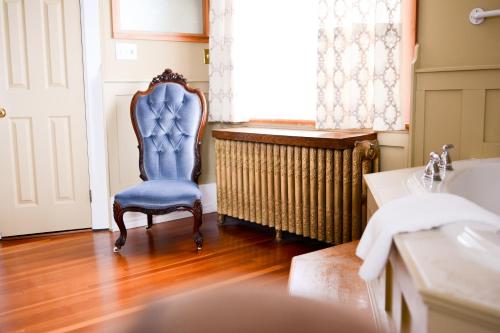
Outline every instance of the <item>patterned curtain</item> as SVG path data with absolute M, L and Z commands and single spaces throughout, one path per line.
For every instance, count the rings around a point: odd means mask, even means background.
M 319 0 L 318 62 L 317 73 L 318 98 L 317 103 L 317 127 L 338 129 L 351 128 L 372 128 L 376 130 L 400 130 L 404 128 L 400 105 L 401 32 L 402 28 L 400 17 L 401 0 Z
M 210 13 L 209 17 L 210 23 L 209 50 L 210 54 L 209 77 L 209 111 L 208 120 L 214 122 L 218 121 L 223 122 L 240 122 L 248 120 L 245 114 L 241 113 L 241 109 L 235 107 L 236 96 L 235 89 L 235 75 L 234 71 L 235 67 L 234 56 L 235 49 L 234 30 L 235 15 L 233 2 L 239 0 L 210 0 Z

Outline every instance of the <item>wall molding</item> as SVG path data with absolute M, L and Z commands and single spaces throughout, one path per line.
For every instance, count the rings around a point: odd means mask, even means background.
M 92 229 L 102 229 L 109 228 L 109 218 L 108 201 L 109 197 L 108 180 L 108 171 L 105 123 L 104 119 L 102 74 L 101 69 L 102 65 L 100 24 L 99 20 L 100 16 L 99 0 L 81 0 L 80 5 L 83 63 L 85 107 L 87 134 L 87 146 L 89 166 L 89 185 L 92 192 L 91 213 Z
M 202 193 L 203 214 L 217 212 L 217 206 L 216 183 L 209 183 L 207 184 L 201 184 L 199 187 Z M 147 219 L 145 214 L 133 212 L 127 212 L 124 216 L 125 227 L 128 229 L 140 227 L 145 227 L 147 224 Z M 158 215 L 153 217 L 153 223 L 155 224 L 162 223 L 192 216 L 192 214 L 186 211 L 178 211 L 165 215 Z M 111 231 L 118 231 L 118 227 L 112 218 Z M 110 198 L 111 204 L 114 200 L 114 196 Z M 112 206 L 110 205 L 109 209 L 112 210 Z
M 426 73 L 447 72 L 452 72 L 469 71 L 490 70 L 495 70 L 500 69 L 500 65 L 475 65 L 473 66 L 462 66 L 446 67 L 424 68 L 420 68 L 415 70 L 416 73 Z

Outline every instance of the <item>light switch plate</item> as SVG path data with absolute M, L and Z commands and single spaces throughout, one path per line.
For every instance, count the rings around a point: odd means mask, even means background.
M 116 45 L 115 53 L 117 61 L 118 60 L 133 60 L 137 59 L 137 44 L 131 43 L 127 43 L 117 42 Z

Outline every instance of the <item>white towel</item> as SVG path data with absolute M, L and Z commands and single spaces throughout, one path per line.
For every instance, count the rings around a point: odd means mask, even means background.
M 377 278 L 382 272 L 387 262 L 392 243 L 393 236 L 399 233 L 425 230 L 451 223 L 463 221 L 488 223 L 500 227 L 500 216 L 493 213 L 462 197 L 446 193 L 430 193 L 420 195 L 408 196 L 391 201 L 381 207 L 371 218 L 356 249 L 356 255 L 364 260 L 359 272 L 360 276 L 367 281 Z

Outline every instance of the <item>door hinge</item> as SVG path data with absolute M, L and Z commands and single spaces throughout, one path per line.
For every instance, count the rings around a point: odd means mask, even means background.
M 89 197 L 91 203 L 92 201 L 92 192 L 89 188 Z

